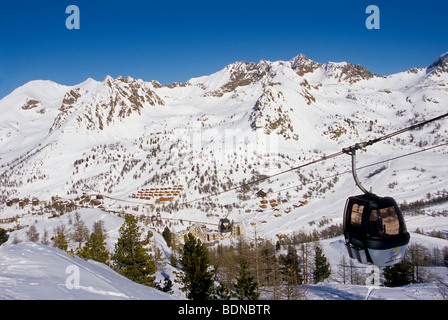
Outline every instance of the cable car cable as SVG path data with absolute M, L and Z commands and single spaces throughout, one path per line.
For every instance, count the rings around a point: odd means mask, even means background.
M 422 127 L 432 122 L 439 120 L 448 116 L 448 111 L 447 113 L 416 124 L 410 126 L 396 131 L 386 135 L 364 142 L 358 143 L 350 147 L 342 149 L 345 154 L 349 152 L 353 149 L 358 150 L 374 144 L 378 142 L 386 140 L 403 133 L 409 131 Z
M 448 142 L 429 147 L 416 151 L 411 152 L 390 158 L 365 165 L 358 167 L 358 170 L 363 169 L 374 166 L 391 161 L 406 157 L 427 151 L 445 146 L 448 146 Z M 332 175 L 320 178 L 310 181 L 295 185 L 278 190 L 267 192 L 267 194 L 274 194 L 282 192 L 302 186 L 333 178 L 350 173 L 351 173 L 351 169 L 347 170 Z M 240 200 L 239 202 L 249 201 L 253 198 L 245 200 Z
M 213 196 L 217 196 L 243 187 L 263 181 L 286 173 L 296 170 L 333 158 L 337 157 L 341 155 L 346 154 L 353 148 L 357 150 L 361 149 L 374 144 L 378 142 L 383 141 L 392 137 L 417 128 L 438 120 L 439 120 L 448 116 L 448 112 L 441 115 L 419 123 L 410 126 L 396 131 L 386 135 L 364 142 L 358 143 L 348 148 L 344 148 L 340 151 L 324 157 L 312 161 L 274 174 L 269 176 L 264 177 L 242 184 L 233 187 L 229 189 L 214 193 L 206 196 L 181 203 L 180 205 L 184 205 L 202 200 Z M 145 204 L 130 200 L 126 200 L 105 196 L 112 199 L 134 203 Z M 421 150 L 425 152 L 425 149 Z M 422 152 L 418 151 L 414 153 Z M 435 146 L 434 148 L 439 147 Z
M 308 166 L 334 158 L 352 151 L 353 149 L 355 150 L 362 149 L 368 146 L 370 146 L 378 142 L 386 140 L 403 133 L 421 127 L 430 123 L 444 118 L 448 116 L 448 112 L 438 116 L 421 122 L 385 135 L 380 137 L 363 142 L 357 143 L 355 145 L 345 148 L 340 151 L 327 156 L 314 160 L 304 164 L 267 176 L 245 183 L 238 185 L 223 191 L 210 194 L 206 196 L 181 203 L 178 205 L 184 205 L 195 202 L 203 200 L 209 198 L 213 196 L 218 196 L 224 193 L 239 189 L 252 184 L 258 183 L 263 181 L 292 171 L 301 169 Z

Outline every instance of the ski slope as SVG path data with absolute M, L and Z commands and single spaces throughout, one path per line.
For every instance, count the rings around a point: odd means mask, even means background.
M 77 257 L 73 257 L 66 252 L 56 248 L 37 243 L 26 242 L 13 245 L 0 247 L 0 299 L 5 300 L 118 300 L 165 300 L 178 299 L 178 297 L 170 295 L 149 287 L 135 283 L 113 271 L 103 264 L 91 260 L 85 261 Z M 79 275 L 79 281 L 74 279 Z

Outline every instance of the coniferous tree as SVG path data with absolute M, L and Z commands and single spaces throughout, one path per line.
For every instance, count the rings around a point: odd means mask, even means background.
M 228 288 L 224 283 L 220 282 L 218 286 L 215 289 L 215 298 L 218 300 L 231 300 L 229 299 L 233 296 L 232 295 Z
M 106 232 L 104 228 L 104 224 L 102 220 L 99 220 L 94 223 L 93 227 L 93 231 L 90 236 L 84 247 L 80 250 L 79 255 L 81 258 L 94 260 L 99 262 L 107 264 L 110 256 L 109 252 L 106 248 L 106 241 L 107 236 Z
M 169 277 L 165 277 L 164 280 L 164 284 L 165 285 L 161 286 L 160 282 L 155 284 L 155 287 L 159 290 L 163 292 L 169 293 L 169 294 L 173 293 L 173 292 L 172 288 L 173 284 L 170 278 Z
M 185 236 L 185 245 L 179 250 L 180 254 L 179 262 L 183 272 L 177 274 L 180 283 L 183 284 L 182 291 L 187 292 L 187 298 L 194 300 L 207 300 L 212 298 L 213 288 L 213 282 L 214 272 L 209 270 L 210 268 L 210 260 L 209 253 L 205 245 L 199 240 L 189 233 L 189 234 Z
M 137 224 L 137 220 L 131 215 L 126 215 L 124 224 L 119 228 L 119 237 L 116 243 L 114 252 L 111 258 L 112 262 L 112 266 L 115 271 L 135 282 L 149 286 L 154 286 L 155 277 L 153 275 L 156 271 L 156 264 L 153 258 L 150 254 L 151 249 L 147 246 L 153 234 L 149 231 L 146 238 L 142 239 L 143 230 Z
M 8 240 L 8 236 L 6 230 L 2 228 L 0 228 L 0 245 L 1 245 L 7 241 Z
M 240 269 L 235 286 L 237 298 L 240 300 L 259 300 L 258 285 L 253 276 L 248 273 L 248 267 L 249 265 L 246 259 L 243 258 L 240 265 Z
M 169 248 L 172 244 L 172 233 L 168 227 L 167 225 L 164 229 L 164 232 L 163 230 L 162 235 L 166 242 Z
M 325 256 L 322 249 L 319 245 L 315 245 L 315 268 L 313 274 L 313 276 L 315 283 L 321 282 L 323 281 L 331 275 L 331 272 L 330 265 Z
M 173 293 L 172 286 L 173 288 L 173 283 L 169 277 L 166 277 L 164 280 L 164 287 L 162 289 L 163 292 L 170 293 L 170 294 Z
M 399 263 L 392 266 L 388 266 L 384 269 L 383 273 L 385 281 L 384 284 L 387 287 L 395 287 L 407 285 L 412 283 L 414 269 L 412 264 L 408 260 L 404 260 Z
M 298 285 L 303 283 L 302 271 L 300 267 L 299 257 L 297 251 L 294 246 L 288 246 L 287 253 L 284 257 L 283 254 L 280 259 L 281 262 L 284 266 L 284 280 L 289 284 Z
M 256 280 L 259 285 L 264 286 L 275 287 L 279 285 L 280 277 L 281 279 L 279 270 L 280 268 L 275 252 L 275 246 L 272 242 L 264 240 L 254 249 L 258 249 L 259 253 L 254 256 L 259 260 L 254 262 L 258 264 L 258 277 Z
M 303 283 L 303 274 L 300 265 L 299 256 L 295 247 L 291 245 L 287 249 L 287 255 L 280 255 L 280 267 L 282 284 L 279 291 L 285 299 L 291 300 L 302 299 L 304 296 L 304 291 L 298 286 Z
M 281 249 L 281 243 L 278 241 L 277 241 L 275 246 L 275 250 L 278 251 Z

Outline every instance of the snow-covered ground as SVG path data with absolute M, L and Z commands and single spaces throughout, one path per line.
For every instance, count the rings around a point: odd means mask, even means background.
M 63 299 L 81 299 L 85 300 L 96 299 L 106 300 L 111 299 L 144 299 L 157 300 L 186 299 L 176 283 L 173 288 L 174 294 L 166 294 L 152 288 L 137 284 L 116 273 L 106 265 L 90 260 L 86 261 L 78 257 L 74 257 L 66 252 L 48 245 L 27 241 L 28 227 L 10 234 L 10 239 L 0 247 L 0 299 Z M 443 298 L 438 282 L 410 285 L 398 288 L 375 287 L 363 285 L 342 284 L 337 271 L 338 265 L 344 255 L 347 260 L 349 259 L 345 248 L 343 236 L 319 241 L 333 270 L 331 278 L 322 284 L 301 286 L 307 300 L 341 300 L 388 299 L 407 300 L 411 299 L 426 300 L 439 300 Z M 118 230 L 124 220 L 109 213 L 105 213 L 95 209 L 81 209 L 77 212 L 90 229 L 94 221 L 102 220 L 108 233 L 107 244 L 111 252 L 118 237 Z M 175 280 L 174 269 L 167 263 L 171 251 L 158 233 L 154 232 L 153 241 L 163 254 L 156 273 L 156 281 L 162 281 L 166 275 Z M 41 237 L 45 229 L 51 233 L 54 227 L 63 224 L 70 230 L 70 222 L 75 220 L 75 212 L 55 218 L 40 221 L 33 225 Z M 411 238 L 413 242 L 419 243 L 429 248 L 448 246 L 448 241 L 412 233 Z M 446 283 L 448 282 L 448 267 L 433 267 L 429 270 Z M 361 273 L 365 273 L 368 266 L 355 263 L 355 268 Z M 69 242 L 71 248 L 76 249 L 77 243 Z
M 70 299 L 87 300 L 131 299 L 136 300 L 162 300 L 179 299 L 178 297 L 164 293 L 156 289 L 135 283 L 115 272 L 105 265 L 92 260 L 86 261 L 77 257 L 73 257 L 66 252 L 56 248 L 38 243 L 24 242 L 13 245 L 7 245 L 0 247 L 0 299 L 27 300 L 66 300 Z
M 75 211 L 57 218 L 43 220 L 34 224 L 39 235 L 39 242 L 33 242 L 27 241 L 26 233 L 30 228 L 25 228 L 11 233 L 8 241 L 0 247 L 0 299 L 94 299 L 140 299 L 159 300 L 182 299 L 180 296 L 170 295 L 149 287 L 135 283 L 120 275 L 105 265 L 92 260 L 86 261 L 50 245 L 40 243 L 45 230 L 52 236 L 54 227 L 64 225 L 68 233 L 75 218 Z M 91 209 L 82 209 L 78 211 L 82 220 L 91 231 L 94 221 L 102 220 L 107 231 L 107 249 L 112 252 L 119 235 L 118 231 L 124 220 L 111 214 Z M 153 240 L 161 250 L 162 255 L 167 255 L 170 251 L 160 235 L 156 233 Z M 162 266 L 156 274 L 156 282 L 164 279 L 164 270 L 171 271 L 170 266 Z M 76 249 L 77 245 L 69 240 L 69 249 Z
M 425 283 L 423 284 L 416 284 L 393 288 L 381 287 L 371 287 L 360 285 L 352 285 L 348 284 L 344 285 L 338 284 L 314 285 L 309 285 L 305 286 L 305 294 L 307 299 L 316 300 L 442 300 L 443 296 L 441 295 L 439 286 L 435 283 Z

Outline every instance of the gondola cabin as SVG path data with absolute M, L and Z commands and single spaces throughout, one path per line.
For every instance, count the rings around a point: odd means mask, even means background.
M 232 224 L 229 219 L 225 218 L 221 218 L 218 224 L 218 227 L 219 231 L 222 235 L 224 233 L 228 233 L 232 231 L 233 222 Z
M 356 259 L 362 263 L 371 263 L 378 266 L 389 266 L 401 262 L 404 257 L 406 247 L 409 242 L 410 236 L 407 230 L 403 216 L 397 204 L 393 198 L 389 197 L 379 197 L 373 194 L 362 194 L 364 195 L 353 196 L 347 199 L 344 214 L 344 233 L 347 249 L 350 257 Z

